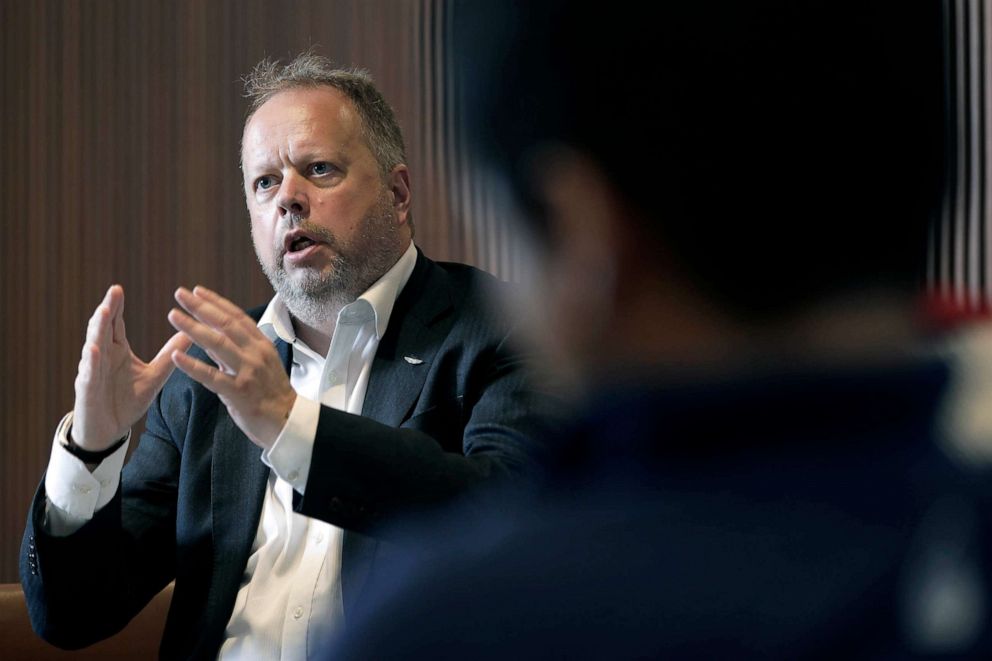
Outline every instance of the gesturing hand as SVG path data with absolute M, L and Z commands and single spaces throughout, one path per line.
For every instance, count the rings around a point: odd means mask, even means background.
M 152 361 L 145 363 L 132 352 L 126 337 L 123 318 L 124 294 L 122 286 L 114 285 L 109 288 L 104 298 L 89 321 L 75 384 L 75 403 L 71 435 L 74 443 L 87 450 L 100 451 L 112 445 L 144 414 L 174 368 L 171 358 L 173 353 L 186 351 L 191 342 L 179 332 L 168 340 Z
M 296 396 L 279 355 L 272 343 L 257 327 L 256 322 L 230 301 L 202 286 L 196 286 L 192 292 L 184 288 L 176 290 L 175 298 L 187 312 L 176 309 L 170 311 L 168 317 L 173 326 L 206 351 L 218 367 L 213 367 L 180 351 L 172 352 L 172 360 L 181 370 L 216 394 L 227 408 L 233 419 L 252 442 L 263 448 L 270 448 L 281 431 L 295 403 Z

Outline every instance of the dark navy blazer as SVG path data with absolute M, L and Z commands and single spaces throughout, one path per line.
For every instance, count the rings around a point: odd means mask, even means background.
M 372 366 L 362 417 L 322 407 L 305 497 L 296 497 L 296 511 L 345 528 L 341 582 L 346 614 L 355 606 L 372 566 L 390 563 L 375 535 L 381 523 L 408 511 L 428 508 L 496 478 L 525 475 L 536 463 L 535 438 L 542 423 L 521 357 L 509 344 L 509 328 L 482 291 L 499 286 L 495 279 L 465 265 L 434 263 L 418 253 L 417 265 L 396 303 Z M 214 657 L 219 649 L 257 528 L 269 469 L 260 460 L 260 450 L 245 437 L 214 394 L 176 370 L 147 414 L 146 432 L 124 470 L 118 495 L 78 532 L 62 539 L 46 535 L 41 526 L 45 501 L 43 481 L 33 502 L 22 546 L 21 574 L 33 627 L 45 640 L 70 649 L 87 645 L 118 632 L 163 586 L 175 579 L 175 590 L 161 649 L 165 658 Z M 291 348 L 280 340 L 279 349 L 288 370 Z M 417 365 L 404 359 L 409 356 L 424 361 Z M 192 354 L 208 360 L 197 347 Z

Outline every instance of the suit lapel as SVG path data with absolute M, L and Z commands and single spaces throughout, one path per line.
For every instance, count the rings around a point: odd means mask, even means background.
M 399 426 L 415 407 L 436 354 L 445 336 L 435 328 L 435 322 L 453 307 L 446 274 L 418 251 L 417 265 L 394 306 L 386 332 L 378 347 L 367 386 L 362 415 L 391 426 Z M 211 471 L 213 515 L 214 564 L 211 611 L 223 618 L 229 618 L 257 529 L 269 471 L 260 458 L 261 450 L 245 436 L 230 417 L 225 407 L 218 402 L 213 441 L 213 459 Z M 342 553 L 342 590 L 346 613 L 354 608 L 369 575 L 378 543 L 376 539 L 345 530 Z M 288 374 L 291 368 L 292 346 L 278 339 L 276 345 Z M 225 619 L 218 624 L 223 631 Z
M 436 354 L 445 336 L 434 328 L 434 322 L 453 306 L 445 273 L 422 255 L 418 248 L 417 265 L 394 306 L 387 329 L 376 352 L 363 405 L 362 415 L 397 428 L 410 414 L 417 402 Z M 354 612 L 370 573 L 378 546 L 378 540 L 352 531 L 345 531 L 342 552 L 342 591 L 345 613 Z
M 375 356 L 364 400 L 362 415 L 397 428 L 409 415 L 418 400 L 435 355 L 445 337 L 433 327 L 436 320 L 452 307 L 451 296 L 445 273 L 418 251 L 418 262 L 395 305 L 385 334 L 380 343 Z

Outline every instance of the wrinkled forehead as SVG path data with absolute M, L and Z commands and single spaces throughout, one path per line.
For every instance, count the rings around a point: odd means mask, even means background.
M 246 120 L 242 134 L 241 149 L 242 166 L 248 160 L 264 156 L 274 149 L 287 149 L 297 146 L 312 146 L 317 143 L 338 148 L 355 148 L 365 144 L 360 118 L 351 101 L 340 91 L 332 87 L 292 88 L 278 92 L 261 104 Z

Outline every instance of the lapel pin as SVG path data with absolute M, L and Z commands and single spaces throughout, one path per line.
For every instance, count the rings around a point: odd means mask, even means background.
M 418 365 L 423 363 L 422 359 L 412 356 L 404 356 L 405 361 L 412 365 Z

